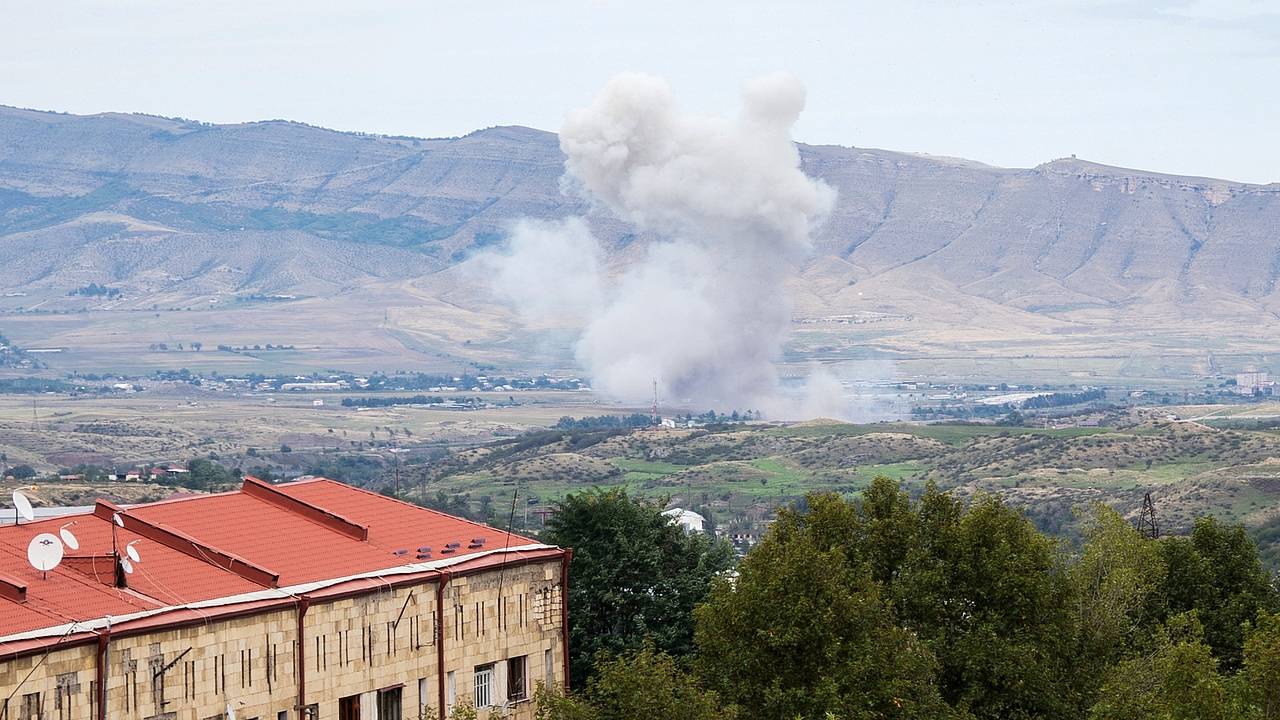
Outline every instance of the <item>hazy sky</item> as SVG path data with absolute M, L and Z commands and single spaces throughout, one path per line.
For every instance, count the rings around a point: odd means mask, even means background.
M 424 136 L 455 135 L 496 124 L 521 124 L 556 130 L 566 110 L 584 104 L 612 74 L 630 69 L 665 76 L 688 107 L 704 112 L 733 112 L 741 83 L 756 74 L 779 69 L 795 72 L 809 87 L 809 104 L 795 134 L 804 141 L 961 156 L 998 165 L 1029 166 L 1069 154 L 1114 165 L 1257 182 L 1280 182 L 1280 0 L 1026 0 L 1015 2 L 884 0 L 880 2 L 651 2 L 545 0 L 448 2 L 364 0 L 338 4 L 314 0 L 242 2 L 167 0 L 0 0 L 0 104 L 75 112 L 135 111 L 221 122 L 284 118 L 340 129 Z

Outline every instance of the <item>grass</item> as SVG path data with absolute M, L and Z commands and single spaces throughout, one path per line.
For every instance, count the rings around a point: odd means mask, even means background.
M 974 438 L 1004 434 L 1013 435 L 1040 435 L 1063 438 L 1079 437 L 1111 432 L 1111 428 L 1065 428 L 1061 429 L 1005 427 L 992 425 L 959 424 L 923 425 L 900 423 L 877 423 L 873 424 L 808 425 L 778 428 L 768 431 L 782 436 L 797 437 L 856 436 L 877 433 L 901 433 L 938 441 L 954 446 L 962 446 Z
M 610 461 L 625 472 L 629 474 L 652 476 L 660 476 L 674 474 L 686 469 L 686 466 L 663 462 L 626 458 L 612 458 Z

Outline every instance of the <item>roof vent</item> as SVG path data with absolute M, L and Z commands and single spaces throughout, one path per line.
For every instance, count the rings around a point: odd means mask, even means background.
M 408 550 L 403 548 L 394 550 L 392 554 L 397 557 L 402 557 L 408 554 Z

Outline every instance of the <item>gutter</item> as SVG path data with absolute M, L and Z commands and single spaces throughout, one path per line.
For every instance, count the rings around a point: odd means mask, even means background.
M 98 633 L 97 648 L 96 686 L 97 720 L 107 720 L 106 707 L 107 694 L 106 688 L 108 653 L 111 632 L 109 624 L 104 631 Z
M 451 576 L 448 571 L 443 571 L 437 581 L 436 608 L 437 624 L 437 635 L 436 639 L 437 649 L 438 691 L 439 713 L 437 717 L 444 718 L 448 716 L 446 705 L 446 678 L 444 638 L 445 634 L 444 617 L 444 589 Z
M 311 602 L 310 596 L 302 595 L 299 599 L 297 614 L 297 648 L 296 657 L 298 696 L 297 707 L 298 717 L 303 719 L 306 706 L 305 679 L 305 648 L 304 619 Z

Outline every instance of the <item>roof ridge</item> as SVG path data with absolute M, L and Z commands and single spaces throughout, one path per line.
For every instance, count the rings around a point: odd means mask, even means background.
M 359 523 L 339 513 L 291 495 L 251 475 L 245 475 L 240 492 L 268 504 L 350 538 L 359 541 L 368 541 L 369 525 Z
M 94 512 L 96 516 L 110 522 L 112 515 L 118 514 L 123 528 L 163 546 L 255 583 L 268 587 L 276 587 L 279 582 L 279 573 L 264 567 L 239 555 L 219 548 L 178 528 L 129 514 L 120 508 L 106 501 L 100 501 Z M 226 567 L 220 564 L 210 555 L 219 556 L 226 562 Z

